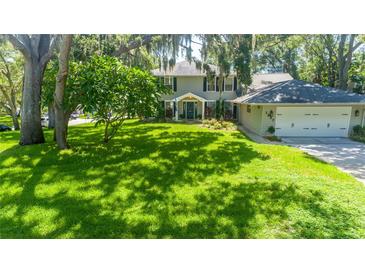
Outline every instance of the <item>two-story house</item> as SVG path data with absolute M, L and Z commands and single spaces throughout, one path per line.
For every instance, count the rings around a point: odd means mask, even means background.
M 260 135 L 265 135 L 274 128 L 276 136 L 310 136 L 333 137 L 346 137 L 352 132 L 352 128 L 357 125 L 365 126 L 365 96 L 350 92 L 294 79 L 288 73 L 258 74 L 253 75 L 252 83 L 247 94 L 242 94 L 238 88 L 239 84 L 236 76 L 233 72 L 226 77 L 223 84 L 224 88 L 222 92 L 218 91 L 218 77 L 208 77 L 204 71 L 197 68 L 194 62 L 183 61 L 176 64 L 172 69 L 164 70 L 157 69 L 152 71 L 155 76 L 159 77 L 163 83 L 174 91 L 172 94 L 162 96 L 161 100 L 164 106 L 165 116 L 175 120 L 185 119 L 194 120 L 200 120 L 215 117 L 217 102 L 220 98 L 224 101 L 224 114 L 225 118 L 237 119 L 239 123 L 248 129 Z M 218 76 L 218 67 L 211 65 L 211 69 Z
M 152 71 L 153 75 L 160 77 L 161 81 L 164 85 L 169 87 L 174 91 L 173 94 L 162 96 L 161 100 L 164 104 L 165 116 L 177 120 L 183 119 L 194 120 L 200 120 L 215 117 L 217 102 L 221 98 L 224 102 L 224 117 L 232 119 L 238 119 L 238 105 L 232 101 L 243 94 L 238 88 L 237 78 L 234 72 L 223 79 L 223 90 L 220 94 L 218 87 L 218 77 L 208 77 L 204 71 L 198 68 L 194 62 L 183 61 L 176 64 L 172 69 L 165 70 L 156 69 Z M 274 74 L 257 74 L 253 76 L 253 82 L 250 89 L 279 82 L 293 79 L 288 73 L 276 73 Z M 217 76 L 219 72 L 217 66 L 210 65 L 211 69 Z

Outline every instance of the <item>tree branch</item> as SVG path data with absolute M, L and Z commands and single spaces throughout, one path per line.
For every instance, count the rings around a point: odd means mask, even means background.
M 129 52 L 129 51 L 140 47 L 148 44 L 152 42 L 152 38 L 156 35 L 149 34 L 148 35 L 144 35 L 142 38 L 142 41 L 133 41 L 126 45 L 122 43 L 118 49 L 113 53 L 113 56 L 119 56 L 124 53 Z
M 31 50 L 22 40 L 15 35 L 8 35 L 6 36 L 13 46 L 17 49 L 22 52 L 22 53 L 25 57 L 30 58 Z
M 41 56 L 40 63 L 43 68 L 47 62 L 51 59 L 54 53 L 54 51 L 57 45 L 58 39 L 58 35 L 54 35 L 51 40 L 50 43 L 48 52 L 45 55 Z

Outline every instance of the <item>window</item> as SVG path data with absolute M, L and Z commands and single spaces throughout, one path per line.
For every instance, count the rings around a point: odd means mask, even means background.
M 174 102 L 170 101 L 166 101 L 165 104 L 165 117 L 168 118 L 173 118 L 174 112 Z
M 168 76 L 164 76 L 166 77 L 163 77 L 163 82 L 164 86 L 168 87 L 172 89 L 173 89 L 173 77 Z
M 207 77 L 207 91 L 215 91 L 215 77 Z
M 224 91 L 233 91 L 233 78 L 225 78 L 224 81 Z
M 247 105 L 247 112 L 250 113 L 251 113 L 251 105 Z

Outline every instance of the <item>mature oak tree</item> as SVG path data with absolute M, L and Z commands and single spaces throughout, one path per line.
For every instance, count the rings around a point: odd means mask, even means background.
M 24 55 L 24 84 L 22 96 L 21 121 L 21 126 L 20 145 L 26 145 L 44 143 L 45 141 L 41 124 L 41 89 L 44 70 L 51 57 L 56 44 L 56 37 L 48 34 L 36 34 L 30 35 L 20 34 L 18 35 L 8 35 L 9 41 Z

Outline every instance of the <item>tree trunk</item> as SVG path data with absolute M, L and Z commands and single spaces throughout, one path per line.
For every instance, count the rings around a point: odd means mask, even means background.
M 48 128 L 50 129 L 54 129 L 55 127 L 55 111 L 54 107 L 53 102 L 48 104 Z
M 355 38 L 356 35 L 352 34 L 351 33 L 350 38 L 348 52 L 344 61 L 343 73 L 342 78 L 343 76 L 342 86 L 340 86 L 340 88 L 346 90 L 348 87 L 348 72 L 350 68 L 352 62 L 352 58 L 354 49 L 353 50 Z
M 14 130 L 19 130 L 20 128 L 18 118 L 16 109 L 12 109 L 11 112 L 12 120 L 14 128 Z
M 56 45 L 56 36 L 52 36 L 49 34 L 34 34 L 30 35 L 22 34 L 17 34 L 11 35 L 7 35 L 10 42 L 23 54 L 25 63 L 24 66 L 24 82 L 22 95 L 21 118 L 21 124 L 20 145 L 26 145 L 44 143 L 45 141 L 41 124 L 41 88 L 44 70 L 52 55 L 53 50 Z
M 57 75 L 55 92 L 54 96 L 55 118 L 55 124 L 56 140 L 58 145 L 60 149 L 68 149 L 67 139 L 66 112 L 63 105 L 64 99 L 64 92 L 67 80 L 69 59 L 70 52 L 72 41 L 72 35 L 63 35 L 62 40 L 60 51 L 59 60 L 59 70 Z
M 110 120 L 106 121 L 104 132 L 104 143 L 108 143 L 109 139 L 109 131 L 108 133 L 109 124 L 110 122 L 108 121 Z
M 344 52 L 345 44 L 347 37 L 347 35 L 341 35 L 339 46 L 338 57 L 338 78 L 339 82 L 338 83 L 338 87 L 340 88 L 344 85 L 343 72 L 345 62 L 344 61 Z
M 21 128 L 20 145 L 26 145 L 44 143 L 45 141 L 41 124 L 41 102 L 40 98 L 41 94 L 41 86 L 43 75 L 43 70 L 37 61 L 33 60 L 35 58 L 25 58 L 25 69 L 24 90 L 22 96 L 21 119 Z

